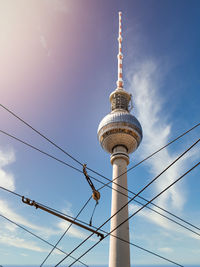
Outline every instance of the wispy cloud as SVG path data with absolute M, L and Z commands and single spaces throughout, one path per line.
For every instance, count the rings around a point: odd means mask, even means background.
M 89 235 L 84 231 L 83 231 L 79 228 L 73 225 L 72 225 L 69 230 L 67 234 L 68 235 L 76 238 L 83 239 L 87 237 Z M 74 215 L 72 211 L 72 207 L 71 203 L 67 202 L 66 205 L 65 209 L 63 209 L 63 213 L 64 213 L 70 216 L 74 217 Z M 61 229 L 63 232 L 69 227 L 70 223 L 66 221 L 60 221 L 57 225 L 59 229 Z
M 172 248 L 168 247 L 161 247 L 163 248 L 159 248 L 159 251 L 166 253 L 172 253 L 174 250 Z
M 130 84 L 130 90 L 133 95 L 134 99 L 136 116 L 141 123 L 143 130 L 143 140 L 140 148 L 141 152 L 139 156 L 144 157 L 149 155 L 169 142 L 173 122 L 169 122 L 169 110 L 165 110 L 165 101 L 168 101 L 165 95 L 161 95 L 160 90 L 164 77 L 162 73 L 162 66 L 154 60 L 148 60 L 137 65 L 137 69 L 134 65 L 130 67 L 131 70 L 128 77 Z M 189 166 L 190 160 L 195 158 L 199 153 L 199 149 L 193 149 L 174 165 L 165 173 L 148 189 L 153 196 L 157 194 L 178 178 Z M 167 191 L 157 199 L 157 205 L 158 205 L 177 214 L 182 214 L 187 198 L 187 191 L 184 184 L 177 184 Z M 145 209 L 138 213 L 144 219 L 160 227 L 160 229 L 166 229 L 170 235 L 181 233 L 182 236 L 198 239 L 198 236 L 195 235 L 169 221 L 157 214 L 149 210 Z M 167 147 L 145 163 L 148 166 L 150 174 L 152 174 L 152 178 L 158 174 L 178 156 L 181 152 L 177 151 L 172 153 Z M 140 208 L 140 206 L 131 204 L 129 211 L 132 213 Z M 164 247 L 160 251 L 168 253 L 172 251 Z
M 15 189 L 14 178 L 13 174 L 9 172 L 4 170 L 3 167 L 4 167 L 14 162 L 15 160 L 15 155 L 12 149 L 6 151 L 0 150 L 0 186 L 4 187 L 10 190 L 14 190 Z
M 130 71 L 129 76 L 130 88 L 134 88 L 132 93 L 134 97 L 134 101 L 138 118 L 142 126 L 144 135 L 141 147 L 141 154 L 143 158 L 168 143 L 171 133 L 171 122 L 168 122 L 169 115 L 167 110 L 164 110 L 163 105 L 166 100 L 165 97 L 160 94 L 160 90 L 162 83 L 163 75 L 161 72 L 161 65 L 153 60 L 148 60 L 137 65 L 137 70 L 134 66 L 129 68 L 135 72 Z M 161 196 L 159 198 L 157 204 L 165 208 L 169 208 L 181 211 L 186 200 L 185 189 L 183 185 L 177 184 Z M 171 183 L 181 175 L 185 167 L 187 167 L 186 160 L 190 157 L 195 155 L 194 151 L 193 151 L 172 167 L 153 184 L 154 194 L 158 193 Z M 162 170 L 176 158 L 179 153 L 171 153 L 168 148 L 167 148 L 149 160 L 145 163 L 150 167 L 151 174 L 155 175 L 159 174 Z
M 33 230 L 35 230 L 40 234 L 42 234 L 42 236 L 48 237 L 52 235 L 54 235 L 60 233 L 57 229 L 57 231 L 47 227 L 43 227 L 30 222 L 30 221 L 25 218 L 14 211 L 12 207 L 11 208 L 6 200 L 0 200 L 0 213 L 6 217 L 21 225 L 25 226 Z M 6 225 L 6 227 L 9 231 L 13 231 L 17 228 Z
M 38 252 L 45 252 L 48 250 L 45 250 L 39 246 L 34 242 L 26 240 L 22 238 L 20 238 L 16 235 L 12 235 L 1 232 L 0 233 L 0 243 L 4 244 L 5 245 L 11 246 L 19 248 L 21 248 Z

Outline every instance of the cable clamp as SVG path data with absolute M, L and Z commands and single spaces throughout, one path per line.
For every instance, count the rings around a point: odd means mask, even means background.
M 100 192 L 96 190 L 96 189 L 93 184 L 87 172 L 86 167 L 88 165 L 84 164 L 83 165 L 83 174 L 84 174 L 87 181 L 91 188 L 93 193 L 92 196 L 92 197 L 96 202 L 98 205 L 98 201 L 100 198 Z
M 38 206 L 37 203 L 33 200 L 30 199 L 23 196 L 22 197 L 22 202 L 26 204 L 31 206 L 35 206 L 37 210 Z

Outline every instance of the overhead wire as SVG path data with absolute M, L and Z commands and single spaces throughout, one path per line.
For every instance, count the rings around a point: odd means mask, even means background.
M 66 151 L 59 146 L 54 142 L 40 132 L 24 120 L 8 108 L 1 104 L 0 105 L 0 106 L 12 115 L 19 120 L 38 134 L 53 145 L 58 149 L 64 153 L 66 155 L 72 159 L 80 165 L 83 166 L 83 163 L 82 163 Z M 122 176 L 124 174 L 128 172 L 148 159 L 159 152 L 185 135 L 191 131 L 199 126 L 200 126 L 200 123 L 198 123 L 191 128 L 180 135 L 173 140 L 147 157 L 137 164 L 130 168 L 124 173 L 115 178 L 115 180 Z M 87 166 L 87 169 L 100 176 L 103 177 L 101 174 L 96 171 L 92 169 Z
M 49 242 L 38 235 L 29 230 L 17 223 L 7 217 L 2 214 L 0 214 L 0 216 L 8 221 L 13 224 L 27 232 L 33 236 L 47 244 L 52 247 L 54 247 L 54 245 Z M 61 252 L 66 255 L 68 255 L 68 253 L 67 253 L 61 249 L 57 247 L 56 246 L 56 250 L 60 251 Z M 83 262 L 78 260 L 78 262 L 85 266 L 90 267 L 84 263 Z M 70 256 L 71 258 L 75 260 L 76 258 L 72 256 Z
M 30 128 L 35 132 L 54 146 L 77 163 L 82 166 L 83 164 L 73 156 L 69 153 L 63 149 L 54 142 L 47 137 L 43 134 L 28 123 L 12 111 L 8 108 L 1 104 L 0 105 L 1 107 L 23 123 Z
M 0 132 L 14 139 L 43 154 L 65 165 L 79 172 L 80 173 L 82 173 L 82 171 L 67 163 L 66 162 L 59 159 L 46 152 L 45 152 L 38 148 L 16 137 L 4 131 L 0 130 Z M 104 187 L 108 187 L 121 194 L 127 196 L 126 194 L 108 185 L 113 182 L 115 185 L 115 182 L 104 176 L 101 176 L 105 179 L 109 181 L 108 183 L 104 183 L 98 179 L 90 175 L 90 178 L 104 185 L 97 190 L 99 191 L 103 189 Z M 180 220 L 181 221 L 197 229 L 198 230 L 200 230 L 200 228 L 189 222 L 185 220 L 163 208 L 153 203 L 150 204 L 157 208 Z M 181 224 L 180 224 L 166 216 L 161 213 L 157 212 L 159 214 L 167 219 L 172 221 L 189 230 L 190 229 L 186 227 Z M 121 187 L 121 188 L 134 195 L 136 195 L 136 193 L 135 193 L 129 189 L 126 188 L 120 185 L 118 186 Z M 149 201 L 143 197 L 139 195 L 140 196 L 136 196 L 146 202 Z M 149 207 L 146 208 L 153 210 L 151 211 L 156 212 L 156 210 L 152 209 Z M 140 204 L 142 204 L 140 202 L 134 199 L 134 201 Z M 128 196 L 129 199 L 132 197 Z M 135 167 L 137 165 L 136 163 Z
M 82 171 L 75 167 L 67 163 L 66 162 L 59 159 L 53 156 L 46 152 L 45 152 L 38 148 L 18 138 L 2 130 L 0 130 L 0 132 L 16 140 L 21 143 L 22 143 L 27 146 L 45 155 L 63 164 L 79 172 L 80 173 L 82 173 Z
M 133 245 L 146 251 L 154 255 L 164 259 L 167 260 L 166 258 L 156 254 L 156 253 L 150 251 L 140 247 L 134 244 Z M 20 197 L 21 197 L 23 196 L 10 190 L 5 189 L 7 188 L 0 187 L 0 188 L 5 190 L 9 192 L 10 193 L 11 193 Z M 198 164 L 195 166 L 181 177 L 182 178 L 184 176 L 197 166 Z M 173 263 L 179 266 L 183 266 L 176 263 L 173 261 L 169 260 L 169 262 Z M 67 256 L 67 257 L 71 255 L 72 252 L 70 252 Z M 98 228 L 96 229 L 99 229 L 101 227 L 103 227 L 101 226 Z M 145 205 L 147 205 L 151 202 L 149 201 L 150 202 Z M 121 240 L 125 242 L 127 241 L 123 240 Z M 60 261 L 59 265 L 61 263 Z M 105 232 L 104 230 L 103 232 Z M 77 260 L 79 260 L 78 258 Z M 58 266 L 57 264 L 56 266 Z M 200 165 L 200 162 L 199 163 Z
M 15 224 L 16 225 L 39 239 L 53 247 L 54 249 L 58 249 L 59 250 L 67 255 L 71 256 L 74 260 L 75 258 L 70 255 L 57 247 L 57 246 L 53 245 L 47 241 L 37 235 L 33 233 L 29 230 L 9 219 L 3 215 L 0 214 L 0 216 Z M 163 259 L 168 261 L 169 262 L 174 263 L 174 262 L 160 255 L 142 247 L 137 245 L 137 244 L 130 242 L 114 235 L 112 235 L 123 242 L 129 243 L 131 245 L 136 247 L 140 249 L 156 256 Z M 0 188 L 20 197 L 22 197 L 23 196 L 10 190 L 5 189 L 7 188 L 0 187 Z M 87 225 L 90 225 L 80 220 L 76 220 Z M 68 216 L 64 213 L 61 212 L 57 210 L 56 211 L 64 215 Z M 110 234 L 104 230 L 100 230 L 103 232 L 107 234 Z M 78 260 L 78 261 L 86 266 L 89 266 L 82 262 Z M 97 227 L 93 226 L 92 226 L 93 228 L 98 229 Z M 74 218 L 70 216 L 69 216 L 70 218 Z M 56 210 L 54 209 L 50 208 L 53 210 Z M 48 206 L 43 205 L 46 207 Z M 76 219 L 75 217 L 74 219 Z
M 200 162 L 199 162 L 196 164 L 186 172 L 177 179 L 172 183 L 164 189 L 158 194 L 150 200 L 144 205 L 130 216 L 121 223 L 116 227 L 110 231 L 111 232 L 104 237 L 104 238 L 108 237 L 110 234 L 116 230 L 122 225 L 133 217 L 149 204 L 153 201 L 170 188 L 179 181 L 185 176 L 193 170 L 198 166 L 200 165 Z M 82 258 L 85 255 L 98 244 L 102 241 L 100 240 L 96 243 L 80 256 L 79 256 L 78 260 Z M 125 205 L 123 206 L 114 214 L 114 216 L 122 210 L 130 201 Z M 76 260 L 71 264 L 67 267 L 70 267 L 75 263 L 78 261 Z M 175 264 L 179 266 L 184 266 L 179 264 L 178 264 L 174 262 Z M 73 254 L 70 251 L 69 255 Z M 102 225 L 98 228 L 100 229 L 103 225 Z M 83 244 L 86 239 L 81 243 Z M 63 260 L 58 263 L 60 264 Z M 64 259 L 68 257 L 66 255 L 66 257 Z M 59 264 L 55 265 L 58 266 L 58 265 Z
M 159 149 L 154 152 L 139 162 L 128 169 L 128 170 L 116 177 L 108 183 L 109 185 L 112 181 L 113 182 L 119 178 L 133 169 L 150 158 L 158 153 L 162 150 L 164 149 L 187 134 L 199 126 L 200 126 L 200 123 L 198 123 L 192 127 L 174 139 L 169 142 L 165 145 L 163 146 Z M 87 169 L 96 174 L 102 177 L 103 178 L 104 178 L 106 177 L 101 174 L 88 167 L 87 168 Z
M 85 208 L 91 199 L 91 197 L 90 197 L 83 206 L 75 218 L 72 217 L 62 213 L 58 211 L 47 206 L 40 203 L 36 202 L 37 203 L 44 206 L 45 207 L 52 210 L 53 211 L 55 211 L 72 218 L 74 221 L 77 220 L 78 217 Z M 51 245 L 54 247 L 52 249 L 47 256 L 43 262 L 40 266 L 44 266 L 43 265 L 47 259 L 52 253 L 57 246 L 58 244 L 61 240 L 66 234 L 68 232 L 72 225 L 72 222 L 67 228 L 64 233 L 55 245 Z M 18 197 L 23 198 L 23 195 L 20 194 L 10 190 L 4 187 L 0 186 L 0 190 L 1 189 L 10 193 Z
M 62 235 L 58 240 L 55 245 L 54 244 L 51 250 L 45 258 L 40 266 L 40 267 L 44 265 L 44 264 L 53 252 L 57 247 L 60 242 L 69 230 L 71 228 L 72 224 L 71 222 L 70 224 Z M 93 197 L 90 197 L 83 206 L 74 219 L 74 221 L 77 220 L 79 216 L 85 208 L 91 199 Z
M 40 132 L 34 128 L 28 123 L 18 116 L 13 112 L 12 111 L 1 104 L 0 104 L 3 108 L 22 122 L 49 142 L 64 153 L 72 159 L 78 163 L 83 166 L 83 164 L 67 152 L 44 135 Z M 127 170 L 125 173 L 129 172 L 131 170 L 142 163 L 143 162 L 151 157 L 163 149 L 177 140 L 194 129 L 200 125 L 200 123 L 197 124 L 182 134 L 155 152 L 150 155 L 140 162 Z M 100 176 L 106 178 L 106 177 L 99 173 L 88 167 L 87 168 L 87 169 Z M 102 188 L 113 182 L 117 179 L 124 174 L 123 172 L 120 176 L 116 177 L 113 181 L 111 180 L 106 184 L 102 187 Z M 64 163 L 64 164 L 81 172 L 81 171 L 68 164 Z M 60 160 L 54 157 L 52 157 L 56 160 L 61 162 Z M 47 153 L 44 153 L 48 156 L 51 156 Z M 31 147 L 34 148 L 35 150 L 35 147 Z M 165 209 L 160 208 L 163 210 Z M 189 225 L 193 226 L 192 224 Z M 185 221 L 184 219 L 183 221 Z
M 1 214 L 0 215 L 2 217 L 11 223 L 15 224 L 17 226 L 30 234 L 44 242 L 49 245 L 53 247 L 54 247 L 54 245 L 37 235 L 24 227 L 20 225 L 12 220 Z M 138 245 L 134 243 L 130 242 L 127 241 L 121 238 L 117 237 L 115 238 L 117 238 L 123 242 L 128 242 L 129 244 L 142 250 L 152 254 L 160 258 L 168 260 L 166 258 L 158 254 L 153 252 Z M 54 248 L 61 252 L 67 255 L 69 255 L 66 252 L 61 249 L 57 247 Z M 79 262 L 85 266 L 89 266 L 87 265 L 81 261 L 77 261 Z M 109 233 L 103 230 L 101 231 L 107 234 Z M 75 257 L 71 256 L 70 256 L 71 258 L 76 259 Z M 95 227 L 96 229 L 98 228 L 96 227 Z M 115 237 L 114 234 L 113 236 Z
M 132 201 L 139 195 L 154 182 L 166 171 L 176 162 L 184 155 L 193 147 L 198 143 L 200 139 L 194 143 L 185 151 L 170 164 L 161 172 L 156 176 L 144 187 L 132 198 L 116 212 L 103 223 L 99 228 L 99 229 L 101 228 L 109 221 L 118 213 L 126 206 Z M 69 253 L 72 253 L 83 244 L 92 236 L 92 234 L 87 238 L 79 245 L 73 250 Z M 143 205 L 146 207 L 148 204 Z M 151 203 L 151 200 L 150 202 L 148 201 L 147 203 Z M 63 260 L 68 257 L 66 256 Z M 59 262 L 59 263 L 60 264 L 62 261 Z M 57 264 L 56 266 L 58 266 Z

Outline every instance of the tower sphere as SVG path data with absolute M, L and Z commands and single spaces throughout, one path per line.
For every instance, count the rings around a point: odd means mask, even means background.
M 98 129 L 98 135 L 99 141 L 104 150 L 105 150 L 110 153 L 113 153 L 113 150 L 116 146 L 121 145 L 127 148 L 127 153 L 131 153 L 136 150 L 140 143 L 142 139 L 142 129 L 140 124 L 136 117 L 131 114 L 127 111 L 122 109 L 118 109 L 113 111 L 104 117 L 100 123 Z

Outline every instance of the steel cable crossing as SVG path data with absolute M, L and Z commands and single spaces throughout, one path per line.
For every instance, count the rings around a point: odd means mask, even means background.
M 182 175 L 172 183 L 163 190 L 158 194 L 150 200 L 144 205 L 130 216 L 121 223 L 111 231 L 103 238 L 105 238 L 110 235 L 114 231 L 127 221 L 133 217 L 149 204 L 154 200 L 157 198 L 171 187 L 179 181 L 185 176 L 193 170 L 198 166 L 200 165 L 200 162 L 199 162 L 196 164 L 190 169 Z M 102 241 L 100 240 L 91 247 L 84 253 L 78 258 L 78 260 L 88 253 L 88 252 L 96 246 Z M 112 216 L 114 216 L 119 212 L 135 198 L 132 198 L 128 203 L 123 206 Z M 92 235 L 91 235 L 80 244 L 76 248 L 76 249 L 85 243 Z M 171 261 L 172 264 L 173 263 L 179 266 L 184 267 L 183 265 Z M 78 261 L 76 260 L 71 264 L 67 267 L 70 267 L 75 263 Z M 59 265 L 62 261 L 68 257 L 67 255 L 63 260 L 58 263 L 55 267 Z M 99 229 L 104 225 L 106 224 L 109 219 L 106 222 L 97 229 Z M 72 250 L 69 254 L 70 255 L 72 254 Z M 145 189 L 143 187 L 143 189 L 141 191 Z M 74 248 L 73 253 L 75 250 Z M 140 193 L 139 191 L 138 194 Z
M 40 266 L 40 267 L 43 266 L 46 261 L 53 252 L 55 248 L 56 250 L 57 248 L 57 246 L 62 239 L 66 234 L 68 232 L 72 225 L 72 224 L 71 222 L 65 231 L 52 248 L 51 250 L 45 258 Z M 83 206 L 74 219 L 74 221 L 78 219 L 79 216 L 85 208 L 91 199 L 93 197 L 90 197 Z
M 115 181 L 123 175 L 138 166 L 142 163 L 150 158 L 162 150 L 193 130 L 199 126 L 200 126 L 200 123 L 198 123 L 168 143 L 147 157 L 130 168 L 128 170 L 112 180 L 109 179 L 103 175 L 95 171 L 88 167 L 86 168 L 89 170 L 103 178 L 109 181 L 109 182 L 99 189 L 97 190 L 101 190 L 104 187 Z M 29 127 L 34 131 L 53 145 L 60 150 L 65 154 L 81 165 L 83 166 L 83 164 L 72 156 L 67 152 L 48 138 L 41 133 L 30 125 L 30 124 L 25 121 L 9 109 L 3 105 L 1 104 L 0 104 L 3 109 L 4 107 L 4 109 L 15 117 Z M 0 130 L 0 132 L 1 132 L 25 144 L 54 159 L 82 173 L 83 172 L 73 166 L 56 158 L 55 157 L 32 146 L 23 141 Z M 186 221 L 173 214 L 162 208 L 153 203 L 151 204 L 155 206 L 158 208 L 179 219 L 185 223 L 187 223 Z M 117 185 L 120 187 L 124 189 L 132 194 L 136 194 L 135 193 L 128 189 L 121 186 L 121 185 Z M 100 181 L 95 178 L 91 176 L 88 176 L 91 178 L 101 183 Z M 199 230 L 199 228 L 196 228 L 193 224 L 188 223 L 190 226 L 194 227 Z M 142 199 L 145 201 L 147 201 L 146 199 L 140 196 L 138 197 Z
M 168 259 L 167 258 L 160 255 L 142 247 L 136 244 L 123 239 L 109 233 L 104 230 L 101 230 L 103 233 L 114 236 L 116 238 L 124 242 L 128 243 L 133 246 L 151 254 L 156 256 L 169 262 L 174 263 L 174 262 Z M 54 247 L 54 245 L 53 245 L 47 241 L 35 234 L 31 232 L 31 231 L 9 219 L 3 215 L 0 214 L 0 216 L 4 218 L 12 223 L 13 223 L 27 232 L 43 241 L 44 242 Z M 59 213 L 68 217 L 75 220 L 75 218 L 52 208 L 46 206 L 42 204 L 39 205 L 41 205 Z M 8 190 L 5 188 L 0 186 L 0 188 L 21 198 L 23 197 L 23 196 L 19 194 L 14 192 L 15 191 Z M 60 250 L 62 252 L 68 256 L 72 257 L 70 255 L 56 247 L 56 249 Z M 80 220 L 76 220 L 84 224 L 89 225 L 89 224 L 84 222 Z M 93 228 L 97 230 L 98 228 L 94 226 L 92 226 Z M 77 259 L 76 263 L 78 261 L 83 264 L 86 265 Z M 75 259 L 74 257 L 71 258 Z
M 131 170 L 138 166 L 142 163 L 150 158 L 162 150 L 193 130 L 199 126 L 200 126 L 200 123 L 198 123 L 168 143 L 164 146 L 159 149 L 130 168 L 125 172 L 120 175 L 113 180 L 108 179 L 108 178 L 101 174 L 95 171 L 88 167 L 86 168 L 89 170 L 103 178 L 109 181 L 107 184 L 99 189 L 97 190 L 101 190 L 104 187 L 112 183 L 120 177 Z M 83 164 L 72 156 L 67 152 L 52 141 L 37 130 L 30 125 L 30 124 L 26 122 L 21 118 L 9 109 L 3 105 L 1 104 L 0 104 L 3 109 L 4 107 L 4 109 L 15 117 L 41 136 L 60 150 L 68 156 L 70 157 L 78 163 L 83 166 Z M 1 130 L 0 131 L 1 132 L 25 144 L 54 159 L 82 173 L 83 172 L 73 166 L 54 157 L 45 152 L 42 151 L 13 136 L 8 134 Z M 171 215 L 195 228 L 199 230 L 199 228 L 197 228 L 192 224 L 188 223 L 184 220 L 168 211 L 152 203 L 152 205 L 153 205 L 163 211 L 166 212 Z M 119 185 L 119 187 L 121 187 L 132 194 L 136 194 L 130 190 Z M 101 183 L 99 180 L 91 176 L 88 176 L 91 178 Z M 138 197 L 142 199 L 147 202 L 147 200 L 141 196 Z
M 144 251 L 156 256 L 169 262 L 176 264 L 175 262 L 168 259 L 167 258 L 160 255 L 142 247 L 136 244 L 123 239 L 111 234 L 111 233 L 106 232 L 105 230 L 100 230 L 104 233 L 108 235 L 111 235 L 116 238 L 124 242 L 128 243 L 133 246 Z M 16 223 L 10 219 L 9 219 L 3 215 L 0 214 L 0 216 L 4 218 L 12 223 L 13 223 L 27 232 L 43 241 L 48 244 L 54 247 L 52 244 L 35 234 L 30 231 L 24 227 Z M 52 208 L 48 207 L 40 203 L 40 205 L 43 205 L 43 206 L 48 208 L 59 213 L 68 217 L 75 220 L 75 218 Z M 0 188 L 21 198 L 23 197 L 23 196 L 19 194 L 14 192 L 15 191 L 8 190 L 5 188 L 0 186 Z M 55 248 L 59 250 L 68 256 L 70 256 L 71 258 L 71 255 L 64 252 L 58 248 L 57 247 Z M 80 220 L 76 220 L 84 224 L 89 225 L 89 224 L 84 222 Z M 94 226 L 92 226 L 93 228 L 97 230 L 98 228 Z M 86 265 L 77 259 L 76 262 L 78 261 L 83 264 Z M 179 265 L 182 267 L 184 266 Z M 76 258 L 72 257 L 73 258 L 75 259 Z
M 19 224 L 10 219 L 2 214 L 0 214 L 0 218 L 1 217 L 5 219 L 11 223 L 22 229 L 30 234 L 35 237 L 47 244 L 52 247 L 54 247 L 54 245 L 49 242 L 38 235 L 37 235 L 31 231 L 27 229 Z M 68 255 L 68 253 L 67 253 L 61 249 L 57 247 L 56 248 L 57 250 L 65 254 L 66 255 Z M 81 261 L 78 262 L 85 266 L 90 267 Z M 72 256 L 70 256 L 71 258 L 75 260 L 76 258 Z
M 57 158 L 49 154 L 26 142 L 12 135 L 1 130 L 0 131 L 0 132 L 16 140 L 45 155 L 77 171 L 81 173 L 82 173 L 82 171 Z M 198 230 L 200 230 L 200 228 L 189 222 L 172 213 L 161 207 L 153 203 L 150 204 L 161 210 L 176 218 L 185 223 L 197 229 Z M 198 234 L 189 228 L 179 223 L 174 220 L 155 210 L 149 207 L 147 207 L 147 208 L 173 222 L 196 234 Z M 92 176 L 89 177 L 100 183 L 104 185 L 98 189 L 98 191 L 102 190 L 105 186 L 110 188 L 111 190 L 112 188 L 112 187 L 108 185 L 113 182 L 114 184 L 116 183 L 104 176 L 101 176 L 105 179 L 109 181 L 108 183 L 104 183 L 98 179 Z M 148 202 L 148 200 L 141 196 L 136 196 L 139 198 L 145 201 L 146 202 Z M 112 189 L 114 190 L 121 194 L 127 196 L 124 193 L 116 189 Z M 125 190 L 131 193 L 131 194 L 135 195 L 137 194 L 128 189 Z M 136 200 L 133 200 L 136 202 L 141 205 L 143 205 L 144 204 Z M 138 166 L 139 163 L 135 165 L 135 167 Z M 125 189 L 125 188 L 119 185 L 121 188 Z M 129 199 L 132 199 L 130 198 L 132 197 L 128 196 Z
M 200 141 L 200 139 L 193 144 L 177 158 L 169 165 L 160 173 L 155 177 L 144 187 L 132 198 L 123 206 L 115 213 L 102 224 L 99 228 L 100 229 L 102 227 L 109 221 L 119 212 L 133 200 L 139 195 L 154 182 L 167 170 L 177 161 L 184 155 L 193 147 Z M 71 254 L 72 253 L 78 248 L 92 236 L 91 234 L 88 238 L 87 238 L 73 250 L 69 253 Z M 145 207 L 149 204 L 155 199 L 152 199 L 152 201 L 148 201 L 144 206 Z M 63 260 L 59 262 L 59 264 L 65 259 L 68 257 L 66 256 Z M 140 211 L 142 209 L 141 207 Z M 57 264 L 56 266 L 58 266 Z
M 12 111 L 8 108 L 1 104 L 0 105 L 0 106 L 23 123 L 34 131 L 57 148 L 80 165 L 83 166 L 83 163 L 82 163 L 74 157 L 59 146 L 54 142 L 52 141 L 28 123 L 17 115 Z M 171 141 L 167 144 L 150 155 L 141 161 L 137 164 L 130 168 L 119 176 L 115 178 L 115 180 L 117 179 L 134 168 L 142 163 L 165 148 L 179 139 L 191 131 L 199 126 L 200 126 L 200 123 L 198 123 L 191 128 L 180 135 L 176 138 Z M 100 176 L 103 177 L 101 174 L 88 167 L 87 168 L 87 169 Z
M 37 130 L 14 113 L 10 110 L 1 104 L 0 104 L 3 108 L 22 122 L 49 142 L 64 153 L 72 159 L 78 163 L 83 166 L 83 164 L 63 149 L 48 138 L 42 134 Z M 137 164 L 127 170 L 125 173 L 131 170 L 142 163 L 143 162 L 151 157 L 174 142 L 200 125 L 200 123 L 198 123 L 187 131 L 182 134 L 164 146 L 147 157 Z M 100 176 L 104 178 L 106 178 L 106 177 L 102 175 L 88 167 L 87 168 L 87 169 Z M 119 178 L 119 177 L 123 175 L 123 172 L 120 176 L 116 177 L 113 181 L 109 181 L 108 184 Z M 159 208 L 164 211 L 166 211 L 162 208 L 158 207 Z M 168 213 L 173 216 L 174 216 L 173 214 L 169 212 Z M 60 241 L 62 238 L 65 234 L 61 237 Z M 180 219 L 185 222 L 187 221 Z M 65 164 L 69 166 L 69 164 L 66 164 L 65 162 Z M 180 217 L 176 216 L 175 217 L 179 218 Z M 192 227 L 193 225 L 189 223 Z M 75 168 L 71 166 L 71 167 L 75 169 Z M 144 198 L 143 199 L 146 201 Z M 156 206 L 155 203 L 154 205 Z M 106 184 L 105 186 L 107 186 Z

